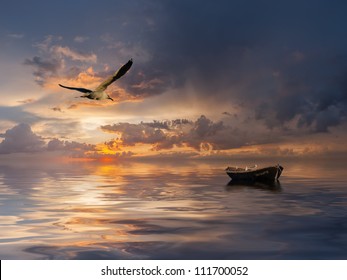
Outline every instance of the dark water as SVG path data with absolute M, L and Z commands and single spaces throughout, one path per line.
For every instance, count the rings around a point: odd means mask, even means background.
M 183 163 L 156 163 L 99 164 L 87 163 L 61 164 L 30 163 L 0 164 L 0 259 L 347 259 L 347 185 L 345 164 L 324 161 L 306 162 L 281 162 L 285 169 L 278 185 L 272 186 L 258 184 L 253 186 L 228 184 L 229 180 L 223 170 L 227 165 L 222 162 L 200 162 Z

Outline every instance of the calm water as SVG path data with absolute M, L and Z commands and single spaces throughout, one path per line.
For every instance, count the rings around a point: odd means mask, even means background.
M 279 185 L 270 187 L 265 185 L 232 185 L 223 170 L 226 166 L 225 162 L 211 163 L 195 162 L 180 164 L 161 163 L 95 164 L 91 163 L 45 164 L 37 165 L 31 163 L 0 164 L 0 259 L 347 259 L 347 185 L 345 163 L 315 162 L 292 162 L 281 162 L 285 169 Z

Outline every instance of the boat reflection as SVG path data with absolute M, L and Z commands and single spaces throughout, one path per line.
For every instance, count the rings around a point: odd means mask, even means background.
M 281 184 L 279 181 L 268 182 L 264 181 L 265 182 L 255 181 L 250 181 L 252 182 L 246 181 L 236 181 L 230 180 L 228 184 L 226 186 L 226 190 L 229 191 L 238 191 L 243 190 L 249 188 L 257 189 L 266 191 L 275 192 L 280 192 L 282 191 Z

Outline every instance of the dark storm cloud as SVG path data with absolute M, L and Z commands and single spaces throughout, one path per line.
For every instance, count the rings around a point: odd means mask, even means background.
M 296 128 L 306 127 L 312 132 L 327 132 L 330 127 L 338 125 L 346 119 L 347 98 L 347 89 L 344 85 L 347 75 L 345 75 L 347 67 L 347 63 L 342 60 L 337 65 L 331 55 L 315 55 L 307 54 L 302 61 L 283 65 L 279 75 L 276 79 L 278 84 L 272 99 L 267 99 L 260 103 L 256 110 L 256 116 L 260 119 L 264 119 L 270 128 L 279 125 L 283 124 L 297 118 Z
M 161 26 L 153 36 L 160 36 L 161 40 L 154 48 L 158 54 L 156 62 L 175 81 L 172 85 L 179 86 L 188 81 L 190 88 L 194 89 L 202 99 L 241 105 L 245 111 L 256 112 L 256 117 L 266 123 L 269 128 L 278 127 L 285 128 L 289 122 L 296 122 L 293 129 L 306 127 L 310 132 L 326 132 L 330 127 L 338 125 L 345 120 L 347 103 L 346 96 L 347 42 L 342 26 L 347 24 L 347 21 L 342 12 L 347 6 L 342 2 L 334 2 L 334 6 L 323 1 L 305 2 L 294 1 L 283 3 L 276 1 L 230 1 L 206 2 L 187 1 L 183 3 L 175 1 L 163 4 L 163 12 L 167 18 L 163 21 L 167 24 Z

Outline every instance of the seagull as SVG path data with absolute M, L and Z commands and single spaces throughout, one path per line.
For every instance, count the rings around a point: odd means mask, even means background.
M 126 73 L 131 67 L 133 63 L 132 59 L 130 59 L 127 63 L 120 67 L 118 71 L 104 81 L 94 90 L 83 88 L 70 87 L 59 84 L 59 86 L 67 89 L 79 91 L 85 94 L 81 96 L 79 97 L 97 100 L 101 100 L 108 99 L 113 100 L 105 91 L 108 86 L 115 81 L 121 77 L 126 74 Z

